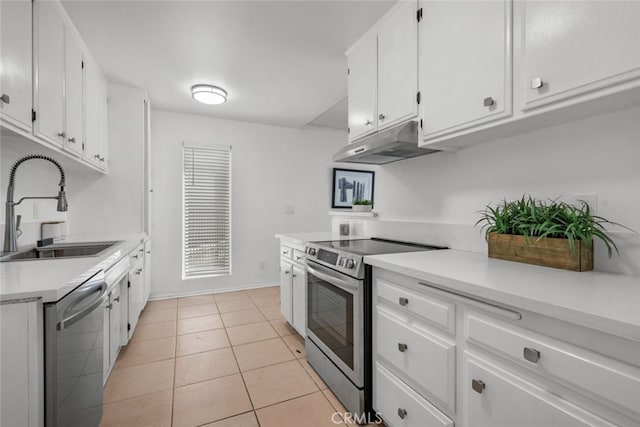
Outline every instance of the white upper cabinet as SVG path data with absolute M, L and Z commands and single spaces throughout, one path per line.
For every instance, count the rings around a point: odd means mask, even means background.
M 0 116 L 4 123 L 12 125 L 25 132 L 31 133 L 32 85 L 32 5 L 30 0 L 22 0 L 18 1 L 0 1 Z
M 417 116 L 418 111 L 417 90 L 418 83 L 417 56 L 417 1 L 401 2 L 388 14 L 375 27 L 347 52 L 349 72 L 348 85 L 349 139 L 350 142 L 373 132 Z
M 107 163 L 107 143 L 106 139 L 107 129 L 107 85 L 101 72 L 94 60 L 86 58 L 84 62 L 85 82 L 85 103 L 84 107 L 85 121 L 85 160 L 102 169 L 106 169 Z
M 377 111 L 376 107 L 377 87 L 377 40 L 375 36 L 361 42 L 348 56 L 348 115 L 349 137 L 350 141 L 373 132 L 377 130 Z
M 527 1 L 522 10 L 522 53 L 524 68 L 520 85 L 524 92 L 522 109 L 526 110 L 613 86 L 640 77 L 640 1 Z
M 36 62 L 34 76 L 35 80 L 34 91 L 34 108 L 36 112 L 36 118 L 33 129 L 34 135 L 61 148 L 66 140 L 64 92 L 65 42 L 65 24 L 60 6 L 56 2 L 44 1 L 34 2 L 35 11 L 34 15 L 35 39 L 34 45 Z
M 416 2 L 402 2 L 402 6 L 386 19 L 380 28 L 378 35 L 378 129 L 382 129 L 418 115 L 417 95 L 418 87 L 418 22 L 416 12 Z
M 425 1 L 421 3 L 423 20 L 420 24 L 420 87 L 422 98 L 422 114 L 424 135 L 426 139 L 466 128 L 510 115 L 512 110 L 511 93 L 511 45 L 512 25 L 511 0 L 499 1 Z
M 65 149 L 76 155 L 82 156 L 84 136 L 83 130 L 84 116 L 83 106 L 84 86 L 83 54 L 78 42 L 68 27 L 65 30 L 65 84 L 66 134 Z

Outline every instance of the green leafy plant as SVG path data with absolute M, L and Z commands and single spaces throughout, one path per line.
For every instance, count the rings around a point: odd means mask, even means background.
M 475 223 L 476 227 L 481 224 L 486 238 L 491 233 L 518 235 L 523 235 L 528 246 L 530 237 L 537 237 L 536 242 L 544 237 L 557 238 L 567 238 L 572 253 L 575 253 L 575 240 L 581 241 L 590 248 L 595 237 L 602 240 L 606 246 L 610 258 L 614 249 L 619 256 L 619 251 L 615 243 L 608 234 L 604 226 L 606 224 L 619 226 L 631 231 L 629 228 L 591 214 L 589 205 L 583 201 L 579 201 L 582 206 L 579 207 L 556 200 L 542 201 L 533 198 L 524 196 L 520 199 L 512 202 L 503 201 L 494 207 L 487 205 L 485 209 L 479 212 L 482 217 Z
M 372 201 L 371 200 L 367 200 L 359 199 L 358 200 L 354 200 L 352 204 L 355 205 L 372 205 Z

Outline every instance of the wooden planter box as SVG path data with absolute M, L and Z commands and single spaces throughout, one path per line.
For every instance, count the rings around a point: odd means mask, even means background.
M 536 237 L 529 237 L 527 246 L 524 236 L 490 233 L 488 237 L 488 256 L 492 258 L 576 271 L 586 271 L 593 270 L 593 246 L 588 247 L 580 241 L 575 241 L 575 254 L 571 251 L 567 239 L 559 238 L 544 238 L 538 241 Z

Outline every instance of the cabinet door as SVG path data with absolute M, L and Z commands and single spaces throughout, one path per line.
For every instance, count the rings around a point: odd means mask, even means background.
M 349 142 L 377 130 L 377 110 L 376 106 L 377 98 L 377 40 L 375 36 L 358 44 L 348 55 L 348 110 Z
M 524 62 L 524 80 L 520 83 L 524 93 L 524 109 L 532 108 L 640 77 L 640 2 L 634 1 L 528 1 L 524 4 L 522 53 Z
M 511 0 L 500 1 L 422 2 L 423 20 L 420 25 L 420 86 L 422 98 L 422 116 L 425 139 L 494 120 L 511 114 Z
M 293 324 L 292 301 L 293 296 L 292 291 L 292 263 L 281 261 L 280 270 L 280 290 L 281 312 L 282 314 L 290 324 Z
M 88 60 L 85 63 L 85 125 L 85 160 L 97 166 L 101 166 L 100 159 L 100 115 L 100 91 L 101 77 L 99 69 L 94 61 Z
M 462 412 L 466 418 L 465 427 L 476 427 L 515 426 L 524 427 L 554 426 L 571 427 L 614 427 L 612 424 L 577 406 L 531 383 L 514 373 L 509 372 L 466 352 L 463 361 L 464 369 L 463 398 L 466 404 Z
M 36 35 L 34 44 L 36 61 L 35 66 L 35 82 L 34 105 L 37 115 L 34 125 L 34 134 L 55 145 L 61 147 L 66 139 L 64 116 L 65 109 L 64 98 L 65 35 L 65 26 L 58 3 L 50 1 L 35 1 L 34 26 Z
M 68 27 L 65 27 L 65 89 L 66 123 L 66 137 L 65 148 L 69 151 L 79 156 L 83 156 L 83 146 L 84 136 L 83 127 L 84 109 L 83 105 L 84 83 L 83 54 L 78 42 Z
M 0 304 L 0 409 L 0 426 L 23 426 L 34 427 L 44 425 L 44 409 L 43 405 L 44 391 L 44 377 L 43 348 L 44 342 L 42 313 L 44 308 L 41 303 L 33 301 L 24 303 L 10 303 Z
M 147 241 L 144 246 L 144 295 L 144 304 L 146 305 L 150 295 L 151 285 L 151 242 Z
M 31 134 L 32 124 L 31 120 L 32 98 L 32 8 L 30 0 L 22 0 L 18 1 L 0 1 L 0 64 L 0 104 L 0 113 L 3 120 Z
M 109 358 L 111 366 L 115 363 L 120 347 L 121 339 L 120 335 L 121 331 L 122 314 L 121 293 L 120 286 L 116 285 L 111 293 L 110 304 L 109 337 L 110 337 L 109 344 L 109 350 L 110 356 Z
M 307 314 L 306 305 L 306 274 L 304 269 L 297 266 L 292 266 L 292 311 L 293 325 L 300 335 L 306 336 L 306 312 Z
M 417 96 L 418 86 L 418 23 L 416 15 L 417 1 L 407 1 L 383 24 L 378 34 L 378 129 L 382 129 L 413 117 L 417 116 L 418 110 Z
M 144 306 L 144 283 L 142 274 L 143 272 L 143 267 L 141 263 L 136 263 L 133 267 L 129 274 L 128 304 L 128 322 L 130 326 L 129 331 L 129 338 L 131 338 L 133 334 L 142 310 Z
M 97 101 L 98 117 L 98 127 L 99 163 L 99 167 L 105 171 L 108 171 L 108 108 L 107 104 L 108 100 L 108 84 L 102 73 L 100 73 L 98 85 L 98 97 Z M 145 232 L 149 233 L 149 229 Z

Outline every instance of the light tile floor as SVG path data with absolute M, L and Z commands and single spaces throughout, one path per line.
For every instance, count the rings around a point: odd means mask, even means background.
M 101 426 L 134 427 L 193 427 L 198 426 L 221 427 L 283 427 L 287 426 L 320 427 L 345 426 L 342 416 L 346 411 L 306 361 L 303 340 L 280 314 L 279 286 L 258 289 L 148 302 L 128 347 L 123 348 L 105 387 L 103 416 Z

